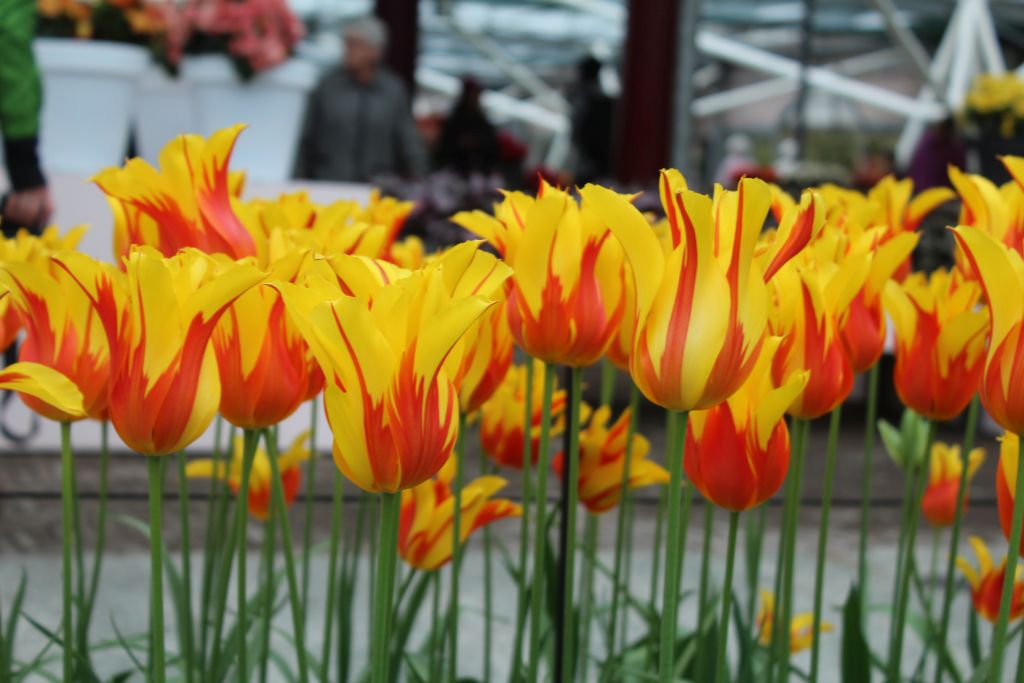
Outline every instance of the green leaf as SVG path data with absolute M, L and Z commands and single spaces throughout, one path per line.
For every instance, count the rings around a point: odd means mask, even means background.
M 903 440 L 901 431 L 884 419 L 879 419 L 877 425 L 879 434 L 887 453 L 896 465 L 902 469 L 906 469 L 904 457 Z
M 429 683 L 430 674 L 429 667 L 429 659 L 427 655 L 420 653 L 405 653 L 403 657 L 406 665 L 407 679 L 410 683 Z
M 27 574 L 22 570 L 20 581 L 7 618 L 7 622 L 3 629 L 3 637 L 0 637 L 0 676 L 7 679 L 13 674 L 14 662 L 14 654 L 13 650 L 17 625 L 20 616 L 27 583 Z
M 980 638 L 977 613 L 971 606 L 967 611 L 968 618 L 967 639 L 967 647 L 972 667 L 978 667 L 982 659 Z
M 843 629 L 841 647 L 841 683 L 870 683 L 871 679 L 869 648 L 863 632 L 860 594 L 856 585 L 851 585 L 842 613 Z

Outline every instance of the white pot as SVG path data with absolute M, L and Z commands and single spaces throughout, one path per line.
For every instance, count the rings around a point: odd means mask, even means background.
M 232 168 L 245 171 L 253 180 L 280 181 L 291 177 L 303 123 L 308 92 L 316 85 L 319 70 L 313 63 L 297 59 L 292 59 L 245 82 L 239 78 L 230 60 L 222 55 L 205 55 L 184 58 L 181 71 L 182 77 L 191 90 L 197 132 L 207 136 L 219 129 L 239 123 L 248 123 L 248 129 L 240 136 L 232 157 Z
M 184 133 L 193 132 L 196 128 L 194 109 L 189 88 L 182 78 L 171 77 L 163 66 L 152 62 L 140 79 L 138 99 L 136 105 L 135 138 L 137 155 L 156 167 L 162 149 L 172 139 Z
M 40 38 L 34 41 L 33 47 L 43 82 L 43 105 L 40 135 L 42 163 L 47 170 L 91 175 L 106 167 L 123 164 L 127 149 L 130 124 L 138 91 L 138 80 L 150 61 L 148 52 L 142 47 L 110 42 L 67 39 Z

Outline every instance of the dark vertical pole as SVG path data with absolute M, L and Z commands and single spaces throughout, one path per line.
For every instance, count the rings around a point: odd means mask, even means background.
M 797 143 L 797 158 L 802 161 L 805 157 L 806 147 L 806 102 L 809 92 L 809 84 L 807 80 L 807 70 L 813 57 L 813 23 L 816 0 L 803 0 L 803 15 L 801 23 L 801 40 L 799 56 L 801 65 L 800 82 L 795 104 L 796 112 L 796 119 L 794 131 L 794 136 Z
M 659 170 L 667 165 L 672 135 L 672 111 L 674 98 L 679 8 L 682 0 L 630 0 L 626 41 L 623 62 L 623 91 L 620 104 L 616 161 L 618 179 L 624 183 L 654 184 Z
M 385 63 L 406 83 L 410 96 L 414 90 L 416 61 L 418 52 L 418 0 L 375 0 L 375 14 L 388 26 L 389 38 Z
M 568 528 L 567 502 L 569 498 L 569 486 L 576 483 L 569 481 L 567 464 L 566 463 L 561 481 L 561 489 L 559 529 L 559 550 L 557 574 L 560 582 L 558 595 L 563 596 L 568 588 L 566 582 L 565 564 L 568 539 L 568 534 L 576 531 Z M 563 650 L 565 621 L 564 605 L 561 598 L 555 601 L 555 663 L 553 677 L 554 683 L 569 683 L 562 680 L 563 658 L 574 655 Z M 574 398 L 571 394 L 573 387 L 571 367 L 564 367 L 562 375 L 562 385 L 567 389 L 566 406 L 571 405 Z M 568 427 L 563 434 L 563 464 L 568 462 L 570 444 L 570 432 Z

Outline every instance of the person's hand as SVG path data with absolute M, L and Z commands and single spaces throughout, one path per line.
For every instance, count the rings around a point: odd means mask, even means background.
M 22 227 L 41 227 L 46 225 L 53 212 L 53 203 L 48 189 L 45 185 L 38 187 L 10 193 L 3 208 L 3 221 Z

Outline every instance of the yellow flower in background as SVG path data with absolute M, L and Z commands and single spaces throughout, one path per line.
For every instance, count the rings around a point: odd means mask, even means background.
M 767 325 L 769 300 L 765 281 L 804 247 L 820 228 L 824 219 L 819 199 L 809 193 L 755 260 L 755 247 L 771 201 L 770 189 L 760 180 L 742 179 L 736 192 L 717 189 L 713 198 L 687 190 L 683 176 L 676 171 L 663 171 L 661 179 L 662 202 L 668 216 L 671 240 L 667 253 L 645 219 L 625 197 L 591 184 L 581 190 L 584 199 L 606 222 L 621 243 L 635 274 L 637 324 L 630 371 L 639 389 L 654 403 L 677 411 L 713 407 L 733 394 L 748 377 L 758 356 Z
M 998 619 L 1006 571 L 1006 557 L 997 568 L 993 563 L 990 553 L 985 543 L 980 537 L 970 536 L 969 541 L 978 560 L 977 568 L 971 565 L 966 558 L 959 556 L 955 559 L 957 566 L 964 575 L 971 590 L 972 604 L 977 613 L 991 623 L 995 623 Z M 1024 581 L 1020 580 L 1021 569 L 1018 567 L 1013 589 L 1009 617 L 1011 621 L 1018 619 L 1024 614 Z
M 445 278 L 455 276 L 438 267 L 413 272 L 395 281 L 377 286 L 369 298 L 348 296 L 325 301 L 316 287 L 332 285 L 324 279 L 309 288 L 277 282 L 295 325 L 306 340 L 325 375 L 325 409 L 334 437 L 334 458 L 337 465 L 352 482 L 370 492 L 394 492 L 418 485 L 435 474 L 452 453 L 458 430 L 458 395 L 445 363 L 456 367 L 461 358 L 460 340 L 494 302 L 475 295 L 455 299 L 447 288 Z M 336 265 L 341 280 L 370 277 L 358 257 L 346 257 Z
M 220 388 L 214 351 L 207 343 L 220 319 L 232 302 L 263 279 L 263 274 L 249 263 L 219 264 L 209 256 L 187 249 L 168 259 L 149 247 L 135 248 L 125 261 L 125 271 L 100 263 L 83 254 L 69 252 L 53 258 L 87 295 L 103 326 L 110 349 L 110 419 L 120 437 L 130 448 L 145 455 L 164 455 L 180 451 L 200 436 L 210 425 L 219 407 Z
M 908 231 L 915 231 L 929 214 L 941 205 L 954 199 L 956 195 L 950 188 L 940 187 L 927 189 L 915 195 L 913 182 L 910 178 L 899 180 L 890 175 L 878 182 L 868 193 L 868 200 L 876 207 L 870 225 L 884 225 L 889 236 Z M 900 272 L 897 279 L 901 279 L 907 272 Z
M 241 486 L 244 457 L 244 439 L 239 435 L 234 442 L 230 462 L 207 459 L 191 459 L 186 466 L 186 478 L 212 478 L 227 484 L 231 491 L 237 495 Z M 269 519 L 271 512 L 273 479 L 271 461 L 261 445 L 256 449 L 250 472 L 247 506 L 251 516 L 262 521 Z M 314 456 L 306 445 L 310 432 L 304 432 L 295 438 L 289 448 L 278 456 L 278 465 L 286 507 L 290 506 L 294 501 L 300 489 L 302 478 L 301 464 Z
M 588 425 L 580 431 L 580 454 L 578 487 L 579 499 L 592 514 L 601 514 L 617 506 L 621 501 L 623 471 L 625 467 L 627 451 L 627 435 L 632 412 L 628 408 L 609 426 L 612 413 L 608 406 L 601 406 L 592 414 Z M 652 485 L 669 483 L 669 473 L 661 466 L 647 458 L 650 448 L 648 440 L 639 434 L 634 434 L 629 452 L 630 466 L 628 486 L 630 490 Z M 564 477 L 564 454 L 558 453 L 552 461 L 552 467 L 560 479 Z
M 812 613 L 801 613 L 793 617 L 790 626 L 789 648 L 791 653 L 796 653 L 811 647 L 814 638 L 813 617 Z M 772 629 L 775 618 L 775 597 L 773 593 L 762 589 L 760 593 L 761 597 L 761 602 L 756 619 L 756 625 L 759 641 L 762 645 L 769 646 L 772 641 Z M 823 620 L 820 624 L 820 633 L 827 633 L 834 630 L 832 624 Z
M 951 526 L 956 518 L 959 485 L 965 464 L 959 446 L 936 441 L 932 447 L 930 462 L 929 480 L 921 501 L 922 514 L 933 526 L 941 528 Z M 985 459 L 985 450 L 981 447 L 972 449 L 967 459 L 967 487 L 964 492 L 963 511 L 965 513 L 969 500 L 970 482 Z
M 524 364 L 512 366 L 490 399 L 483 404 L 480 413 L 480 432 L 481 446 L 488 457 L 500 467 L 522 469 L 525 443 L 524 424 L 527 378 L 528 367 Z M 532 363 L 533 381 L 531 403 L 532 413 L 529 436 L 531 443 L 531 466 L 536 466 L 539 460 L 539 444 L 542 416 L 544 363 L 534 359 Z M 565 390 L 558 389 L 556 377 L 552 398 L 550 435 L 553 439 L 564 432 L 567 398 Z
M 398 542 L 398 555 L 413 568 L 433 572 L 449 562 L 453 553 L 453 527 L 455 503 L 450 486 L 455 472 L 455 459 L 450 457 L 434 478 L 402 492 Z M 464 544 L 470 535 L 479 528 L 503 518 L 521 516 L 521 506 L 509 500 L 493 498 L 495 494 L 507 485 L 506 479 L 495 476 L 483 476 L 464 484 L 461 491 L 460 526 L 460 543 Z
M 148 245 L 171 257 L 182 248 L 193 247 L 207 253 L 223 253 L 235 258 L 257 255 L 254 238 L 235 212 L 233 201 L 241 189 L 240 181 L 229 173 L 228 168 L 235 141 L 245 126 L 237 125 L 216 132 L 207 139 L 194 135 L 182 135 L 169 142 L 161 152 L 158 171 L 141 158 L 128 159 L 123 168 L 109 168 L 97 174 L 94 180 L 107 197 L 115 216 L 114 252 L 119 258 L 125 256 L 132 245 Z

